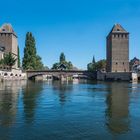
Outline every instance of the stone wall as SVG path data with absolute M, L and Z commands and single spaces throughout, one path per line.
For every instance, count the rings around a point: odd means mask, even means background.
M 18 45 L 17 36 L 12 27 L 10 24 L 4 24 L 0 29 L 0 47 L 3 47 L 4 49 L 4 53 L 10 53 L 8 52 L 12 53 L 15 58 L 16 60 L 17 58 L 16 64 L 12 67 L 14 68 L 18 68 L 18 58 L 17 60 L 18 56 Z
M 109 72 L 111 73 L 106 73 L 98 72 L 97 75 L 97 80 L 106 81 L 130 81 L 132 78 L 132 73 L 130 72 L 116 72 L 118 73 L 112 72 L 113 73 Z
M 106 47 L 107 51 L 106 53 L 107 57 L 107 72 L 129 72 L 129 33 L 125 30 L 124 30 L 122 26 L 118 24 L 116 24 L 111 31 L 107 37 L 107 49 Z
M 5 48 L 4 53 L 7 53 L 11 52 L 13 54 L 16 59 L 17 59 L 18 55 L 18 44 L 17 39 L 15 35 L 11 33 L 0 33 L 0 46 Z M 18 66 L 18 61 L 16 61 L 16 63 L 13 67 L 13 68 L 17 68 Z
M 27 78 L 27 74 L 26 73 L 22 73 L 22 71 L 21 70 L 13 69 L 10 71 L 2 71 L 1 69 L 0 74 L 0 80 L 26 80 Z

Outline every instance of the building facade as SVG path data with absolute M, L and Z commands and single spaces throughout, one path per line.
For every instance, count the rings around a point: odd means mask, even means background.
M 4 24 L 0 29 L 0 48 L 3 48 L 5 54 L 6 53 L 10 53 L 8 52 L 12 53 L 15 58 L 16 60 L 17 58 L 16 64 L 12 67 L 16 69 L 17 67 L 18 69 L 18 45 L 17 36 L 12 27 L 10 24 Z
M 129 33 L 119 24 L 115 24 L 112 29 L 108 36 L 107 37 L 107 49 L 106 47 L 107 53 L 107 69 L 106 67 L 107 72 L 129 72 Z

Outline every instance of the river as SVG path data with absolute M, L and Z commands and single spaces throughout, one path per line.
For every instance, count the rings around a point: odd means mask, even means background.
M 140 135 L 140 84 L 136 84 L 120 82 L 81 82 L 77 83 L 57 82 L 46 82 L 17 81 L 13 82 L 5 82 L 0 84 L 0 140 L 95 140 L 104 139 L 111 140 L 117 139 L 122 140 L 127 139 L 125 140 L 139 139 Z

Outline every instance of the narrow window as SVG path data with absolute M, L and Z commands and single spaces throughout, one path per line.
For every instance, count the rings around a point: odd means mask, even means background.
M 9 74 L 5 73 L 4 72 L 4 76 L 7 76 Z

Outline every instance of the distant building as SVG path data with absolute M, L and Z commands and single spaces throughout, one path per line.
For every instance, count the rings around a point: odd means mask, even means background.
M 67 70 L 67 66 L 65 64 L 61 64 L 56 68 L 59 70 Z
M 115 24 L 117 25 L 114 25 L 111 31 L 107 37 L 107 72 L 129 72 L 129 33 L 119 24 Z
M 139 59 L 135 57 L 130 61 L 130 70 L 134 72 L 140 71 L 140 59 Z
M 16 64 L 12 67 L 14 68 L 16 68 L 14 69 L 18 68 L 18 58 L 17 60 L 18 56 L 18 47 L 17 36 L 12 27 L 10 24 L 4 24 L 0 29 L 0 59 L 2 59 L 3 53 L 7 53 L 11 52 L 16 59 L 17 59 Z

